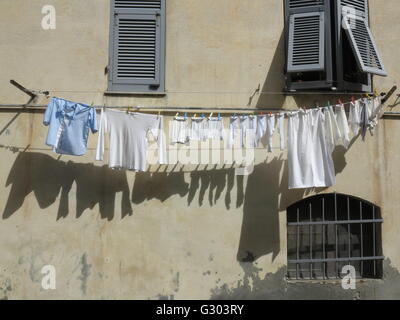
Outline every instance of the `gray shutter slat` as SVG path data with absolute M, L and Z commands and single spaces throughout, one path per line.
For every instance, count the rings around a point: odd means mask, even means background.
M 293 14 L 290 17 L 288 55 L 287 72 L 298 72 L 317 71 L 324 70 L 325 66 L 325 56 L 324 52 L 325 44 L 325 13 L 321 11 L 314 12 Z M 301 4 L 304 5 L 314 1 L 292 1 L 291 3 Z
M 161 0 L 115 0 L 115 8 L 120 9 L 161 9 Z
M 344 6 L 352 8 L 356 10 L 365 16 L 368 10 L 368 5 L 367 0 L 340 0 L 341 7 L 342 6 Z
M 365 18 L 355 15 L 344 15 L 344 25 L 347 36 L 349 37 L 350 43 L 356 57 L 357 62 L 360 68 L 364 72 L 384 76 L 388 76 L 381 59 L 371 32 Z
M 143 14 L 126 14 L 118 11 L 115 18 L 116 22 L 114 38 L 114 60 L 113 77 L 115 82 L 121 84 L 137 84 L 158 85 L 160 82 L 160 67 L 159 63 L 160 47 L 160 30 L 158 18 L 160 16 L 155 13 Z M 116 5 L 118 4 L 118 0 L 116 0 Z

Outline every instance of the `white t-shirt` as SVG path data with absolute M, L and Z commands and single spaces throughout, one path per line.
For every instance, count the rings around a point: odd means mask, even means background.
M 166 153 L 166 149 L 163 128 L 163 117 L 161 116 L 138 113 L 130 113 L 128 114 L 124 111 L 107 109 L 101 112 L 100 126 L 96 154 L 96 160 L 103 161 L 105 138 L 105 134 L 109 133 L 109 167 L 116 169 L 125 169 L 137 171 L 146 171 L 147 165 L 148 137 L 147 137 L 149 130 L 158 141 L 159 159 L 160 164 L 167 164 Z

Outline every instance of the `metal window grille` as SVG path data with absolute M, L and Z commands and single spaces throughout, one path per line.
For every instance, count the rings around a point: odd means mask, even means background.
M 381 241 L 381 226 L 383 222 L 378 207 L 364 200 L 347 195 L 335 194 L 320 195 L 305 199 L 287 208 L 288 271 L 287 273 L 288 279 L 301 280 L 341 279 L 345 274 L 340 273 L 345 265 L 350 265 L 355 268 L 357 278 L 382 278 L 382 266 L 384 258 L 382 254 Z

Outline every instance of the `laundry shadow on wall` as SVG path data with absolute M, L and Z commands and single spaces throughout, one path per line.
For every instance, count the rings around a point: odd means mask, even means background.
M 29 152 L 22 152 L 17 156 L 6 182 L 6 186 L 11 185 L 11 190 L 3 214 L 3 219 L 7 219 L 22 207 L 26 197 L 33 192 L 41 209 L 48 208 L 60 197 L 57 219 L 64 218 L 70 213 L 69 194 L 74 183 L 76 184 L 76 218 L 80 217 L 86 209 L 93 209 L 97 203 L 102 219 L 112 220 L 114 217 L 116 193 L 122 192 L 121 212 L 122 218 L 133 213 L 129 197 L 129 189 L 126 172 L 110 170 L 105 166 L 97 167 L 92 164 L 83 164 L 59 161 L 45 154 Z
M 86 209 L 93 209 L 98 203 L 101 219 L 112 220 L 115 216 L 116 194 L 122 192 L 121 205 L 122 218 L 133 214 L 132 206 L 155 199 L 163 202 L 177 195 L 187 201 L 188 208 L 193 205 L 207 208 L 222 204 L 227 210 L 243 208 L 243 217 L 237 254 L 237 261 L 242 262 L 252 262 L 265 255 L 272 254 L 273 260 L 280 253 L 280 225 L 279 212 L 285 211 L 288 206 L 313 192 L 319 192 L 324 189 L 288 190 L 288 163 L 282 156 L 269 158 L 265 162 L 254 166 L 254 171 L 248 176 L 236 175 L 234 167 L 205 170 L 196 170 L 187 175 L 190 179 L 185 182 L 185 173 L 181 171 L 171 172 L 148 172 L 136 173 L 131 194 L 126 171 L 111 170 L 107 166 L 97 167 L 92 164 L 82 164 L 57 160 L 45 154 L 30 152 L 23 152 L 18 154 L 6 182 L 6 186 L 11 186 L 9 196 L 3 212 L 3 219 L 9 218 L 21 208 L 27 196 L 33 193 L 40 208 L 48 208 L 58 200 L 57 220 L 66 217 L 73 211 L 78 219 Z M 76 198 L 76 209 L 70 207 L 71 198 L 70 193 L 75 184 L 74 194 Z
M 285 94 L 284 96 L 283 91 L 285 84 L 284 70 L 285 60 L 285 39 L 283 31 L 280 37 L 271 62 L 266 78 L 264 82 L 260 87 L 260 91 L 258 95 L 258 99 L 256 103 L 256 108 L 265 108 L 278 109 L 282 108 L 285 100 Z M 249 98 L 249 105 L 251 105 L 252 101 L 256 96 Z

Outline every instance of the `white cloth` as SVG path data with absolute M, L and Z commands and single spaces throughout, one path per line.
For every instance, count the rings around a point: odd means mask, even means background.
M 187 119 L 184 117 L 175 117 L 173 121 L 170 122 L 170 140 L 171 144 L 175 144 L 177 143 L 184 144 L 188 142 L 189 138 L 189 131 Z
M 248 138 L 250 142 L 250 146 L 251 148 L 255 148 L 258 146 L 257 139 L 257 116 L 251 115 L 250 114 L 248 121 L 248 129 L 246 133 L 245 134 L 246 138 Z
M 214 140 L 223 140 L 224 136 L 224 128 L 223 121 L 222 119 L 217 117 L 213 118 L 211 116 L 208 121 L 208 138 Z
M 245 141 L 247 133 L 247 132 L 249 129 L 249 116 L 245 115 L 243 115 L 239 117 L 240 121 L 239 120 L 240 126 L 240 136 L 241 146 L 242 148 L 245 147 Z
M 338 125 L 339 133 L 339 140 L 336 142 L 341 144 L 346 148 L 348 148 L 350 141 L 349 133 L 350 131 L 346 114 L 345 109 L 343 104 L 335 106 L 335 112 L 336 120 Z
M 334 146 L 331 142 L 333 138 L 327 139 L 325 128 L 326 128 L 325 117 L 327 113 L 330 118 L 329 110 L 325 110 L 325 114 L 319 109 L 313 109 L 289 114 L 288 129 L 288 154 L 289 176 L 289 189 L 320 187 L 328 187 L 334 185 L 335 181 L 335 174 L 332 153 Z
M 279 114 L 276 115 L 277 120 L 277 129 L 280 136 L 280 149 L 281 151 L 285 150 L 286 146 L 285 139 L 285 135 L 284 118 L 284 114 L 279 113 Z
M 202 118 L 193 118 L 192 117 L 191 124 L 190 140 L 195 141 L 203 141 L 207 140 L 208 136 L 208 122 L 206 119 Z
M 349 117 L 348 121 L 350 128 L 354 135 L 358 135 L 360 131 L 361 119 L 361 110 L 360 101 L 358 100 L 350 103 L 350 108 Z
M 373 110 L 370 120 L 369 126 L 371 130 L 374 130 L 378 124 L 379 119 L 382 117 L 384 109 L 383 106 L 382 102 L 382 98 L 383 97 L 379 96 L 373 99 Z
M 267 129 L 267 122 L 266 115 L 260 115 L 257 117 L 257 121 L 256 140 L 256 145 L 258 146 L 262 138 L 266 133 Z
M 227 146 L 230 149 L 232 149 L 234 145 L 235 141 L 236 138 L 241 134 L 240 131 L 240 121 L 239 117 L 235 116 L 231 116 L 233 117 L 230 117 L 229 129 L 228 136 L 226 140 Z
M 269 153 L 272 152 L 273 135 L 275 131 L 275 115 L 273 114 L 271 114 L 267 116 L 267 133 L 268 141 L 267 150 Z
M 105 135 L 109 133 L 109 167 L 116 169 L 125 169 L 139 171 L 146 171 L 147 163 L 148 140 L 147 135 L 150 130 L 158 141 L 159 155 L 159 162 L 163 164 L 167 163 L 165 141 L 163 137 L 164 132 L 160 132 L 162 125 L 163 117 L 139 113 L 127 113 L 123 111 L 107 109 L 101 112 L 100 126 L 96 154 L 96 160 L 102 161 L 104 156 Z

